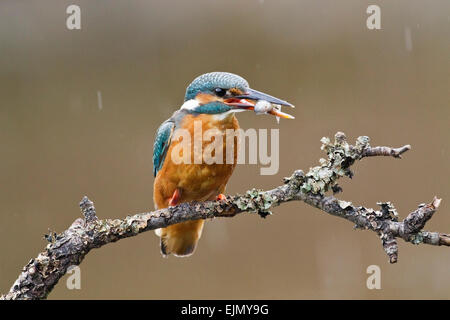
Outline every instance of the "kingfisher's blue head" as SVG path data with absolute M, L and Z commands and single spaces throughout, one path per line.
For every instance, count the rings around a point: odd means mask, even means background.
M 235 112 L 249 110 L 253 110 L 258 101 L 263 100 L 276 105 L 284 105 L 293 107 L 293 105 L 287 102 L 261 92 L 251 89 L 247 81 L 243 78 L 235 74 L 224 72 L 213 72 L 204 74 L 196 78 L 187 88 L 183 106 L 180 108 L 187 110 L 192 113 L 205 114 L 229 114 Z M 292 117 L 273 108 L 269 114 L 285 118 L 292 118 Z

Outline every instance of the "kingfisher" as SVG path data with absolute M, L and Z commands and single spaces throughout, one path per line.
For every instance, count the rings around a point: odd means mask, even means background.
M 261 102 L 277 106 L 263 111 L 279 118 L 293 119 L 290 115 L 279 110 L 281 105 L 295 107 L 288 102 L 250 88 L 248 82 L 243 78 L 235 74 L 224 72 L 211 72 L 197 77 L 187 87 L 183 103 L 180 109 L 174 112 L 172 116 L 161 124 L 156 133 L 153 149 L 153 173 L 155 177 L 153 198 L 156 210 L 191 201 L 225 200 L 224 194 L 227 183 L 235 168 L 238 151 L 238 138 L 235 134 L 232 145 L 226 143 L 226 130 L 239 130 L 239 124 L 234 114 L 243 111 L 258 111 L 257 105 Z M 191 255 L 194 251 L 197 243 L 201 236 L 204 223 L 203 219 L 184 222 L 155 230 L 160 239 L 161 254 L 165 257 L 170 254 L 180 257 Z M 195 131 L 201 128 L 202 133 L 210 129 L 223 135 L 215 135 L 215 139 L 223 139 L 220 161 L 210 162 L 203 158 L 203 153 L 194 150 L 200 146 L 204 151 L 212 141 L 195 135 Z M 190 141 L 189 149 L 182 149 L 179 144 Z M 227 158 L 228 153 L 232 155 Z

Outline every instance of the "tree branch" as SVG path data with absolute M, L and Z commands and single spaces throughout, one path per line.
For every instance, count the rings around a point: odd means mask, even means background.
M 320 159 L 320 165 L 310 169 L 306 174 L 300 170 L 295 171 L 290 178 L 284 178 L 284 184 L 268 191 L 254 189 L 247 191 L 245 195 L 228 196 L 225 200 L 187 203 L 147 213 L 138 214 L 121 219 L 113 219 L 98 220 L 94 205 L 86 196 L 82 199 L 80 206 L 84 218 L 79 218 L 66 230 L 60 234 L 46 235 L 49 243 L 44 251 L 26 265 L 8 293 L 0 297 L 2 299 L 41 299 L 46 298 L 58 281 L 72 265 L 79 265 L 90 250 L 124 238 L 135 236 L 143 232 L 190 220 L 203 219 L 218 217 L 232 217 L 240 213 L 249 212 L 257 213 L 262 217 L 269 215 L 274 207 L 289 201 L 302 201 L 327 213 L 353 222 L 356 228 L 371 230 L 377 233 L 381 239 L 382 245 L 391 263 L 397 262 L 398 256 L 397 237 L 414 244 L 444 245 L 450 247 L 450 235 L 436 232 L 430 232 L 422 230 L 442 201 L 435 197 L 430 204 L 422 204 L 402 221 L 398 222 L 398 215 L 391 202 L 378 203 L 379 210 L 354 205 L 350 202 L 340 200 L 332 195 L 325 196 L 330 189 L 334 194 L 343 190 L 337 185 L 337 180 L 344 176 L 352 177 L 351 167 L 355 161 L 366 157 L 381 156 L 390 156 L 397 158 L 410 149 L 409 145 L 398 148 L 382 147 L 370 147 L 368 137 L 359 137 L 354 145 L 349 145 L 344 134 L 339 131 L 335 136 L 335 140 L 332 144 L 329 138 L 321 138 L 322 148 L 327 154 L 327 159 Z

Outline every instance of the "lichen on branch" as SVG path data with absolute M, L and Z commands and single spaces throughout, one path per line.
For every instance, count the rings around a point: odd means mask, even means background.
M 323 149 L 327 154 L 326 158 L 320 160 L 320 165 L 312 168 L 305 174 L 302 170 L 296 170 L 290 177 L 284 178 L 283 184 L 271 190 L 251 189 L 243 195 L 227 196 L 225 200 L 183 203 L 176 206 L 145 213 L 132 215 L 122 219 L 98 219 L 93 202 L 85 196 L 79 204 L 84 218 L 79 218 L 66 230 L 59 234 L 45 236 L 49 242 L 44 251 L 26 265 L 8 293 L 0 297 L 2 299 L 45 299 L 71 265 L 79 265 L 91 250 L 121 239 L 134 236 L 147 231 L 190 220 L 203 219 L 218 217 L 232 217 L 244 212 L 257 213 L 262 217 L 268 216 L 276 206 L 292 201 L 302 201 L 328 214 L 346 219 L 354 223 L 356 228 L 374 231 L 380 237 L 382 245 L 391 263 L 398 262 L 398 238 L 414 244 L 442 245 L 450 246 L 450 235 L 444 233 L 424 231 L 425 225 L 440 205 L 441 200 L 435 197 L 429 204 L 421 204 L 402 221 L 399 221 L 399 215 L 391 202 L 379 202 L 380 210 L 354 205 L 352 202 L 338 199 L 334 195 L 326 195 L 331 192 L 335 194 L 343 190 L 336 182 L 346 176 L 351 178 L 353 174 L 350 168 L 356 161 L 367 157 L 386 156 L 401 158 L 402 154 L 410 149 L 409 144 L 399 148 L 370 146 L 368 137 L 362 136 L 357 139 L 354 145 L 348 143 L 345 134 L 338 132 L 332 141 L 325 137 L 321 139 Z

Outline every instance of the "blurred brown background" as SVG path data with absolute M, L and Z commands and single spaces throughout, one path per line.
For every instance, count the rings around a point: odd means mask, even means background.
M 450 232 L 449 153 L 450 1 L 344 1 L 135 1 L 47 1 L 3 0 L 0 4 L 0 142 L 2 149 L 0 164 L 0 292 L 7 292 L 24 265 L 44 248 L 43 234 L 49 229 L 60 232 L 80 216 L 78 201 L 86 194 L 94 201 L 100 218 L 115 218 L 152 209 L 152 143 L 157 126 L 182 104 L 185 88 L 195 76 L 212 71 L 228 71 L 244 76 L 254 88 L 295 103 L 295 121 L 282 121 L 278 127 L 274 119 L 247 113 L 237 115 L 243 128 L 280 128 L 280 172 L 274 176 L 260 176 L 258 165 L 239 166 L 229 184 L 228 193 L 241 193 L 251 187 L 272 188 L 295 169 L 309 170 L 322 156 L 319 139 L 343 130 L 352 141 L 359 135 L 369 135 L 373 145 L 413 145 L 402 161 L 384 157 L 367 159 L 355 165 L 355 179 L 341 181 L 344 191 L 340 198 L 374 208 L 377 201 L 393 201 L 402 217 L 437 194 L 444 199 L 441 208 L 425 229 Z M 389 265 L 378 238 L 373 232 L 353 231 L 351 223 L 329 216 L 302 203 L 290 203 L 277 208 L 274 215 L 264 220 L 252 214 L 229 219 L 218 219 L 208 222 L 194 257 L 162 259 L 157 236 L 150 232 L 92 251 L 81 265 L 81 290 L 67 290 L 64 277 L 48 298 L 108 298 L 286 298 L 450 298 L 450 249 L 400 243 L 399 264 Z M 66 30 L 67 5 L 78 4 L 81 8 L 82 30 Z M 366 29 L 367 5 L 380 4 L 382 31 Z M 373 264 L 381 266 L 381 290 L 366 289 L 366 268 Z M 102 94 L 102 107 L 98 103 L 97 91 Z

